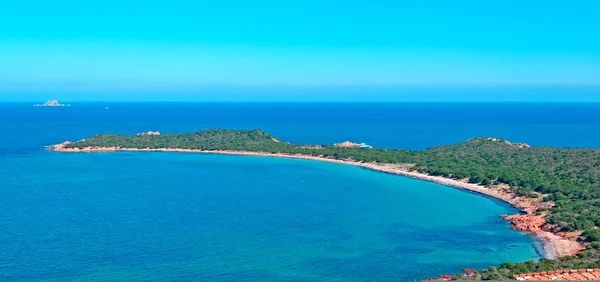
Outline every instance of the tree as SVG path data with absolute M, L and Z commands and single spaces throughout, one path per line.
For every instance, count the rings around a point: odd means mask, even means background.
M 492 184 L 491 180 L 487 178 L 485 178 L 481 181 L 481 185 L 488 186 Z
M 593 242 L 600 242 L 600 230 L 596 229 L 591 229 L 593 230 L 587 230 L 582 233 L 583 237 L 584 235 L 588 241 Z

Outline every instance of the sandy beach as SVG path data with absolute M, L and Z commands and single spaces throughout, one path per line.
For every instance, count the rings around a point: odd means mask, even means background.
M 486 187 L 476 184 L 468 183 L 464 180 L 460 180 L 437 176 L 433 176 L 408 170 L 412 166 L 408 164 L 387 164 L 360 162 L 352 160 L 341 160 L 315 156 L 285 154 L 277 153 L 214 150 L 210 151 L 186 149 L 173 149 L 169 148 L 159 149 L 137 149 L 114 147 L 91 148 L 75 149 L 65 147 L 66 143 L 49 146 L 50 150 L 57 152 L 109 152 L 124 151 L 147 152 L 175 152 L 221 154 L 249 156 L 261 156 L 310 160 L 343 164 L 361 167 L 381 172 L 399 175 L 437 183 L 478 193 L 503 201 L 522 211 L 524 214 L 508 216 L 504 219 L 511 220 L 511 226 L 516 230 L 529 233 L 545 242 L 543 250 L 543 256 L 550 259 L 566 256 L 573 255 L 585 249 L 574 238 L 576 237 L 557 232 L 553 233 L 545 222 L 544 215 L 536 215 L 537 210 L 543 206 L 539 199 L 533 199 L 515 195 L 509 190 L 507 185 L 501 185 L 490 187 Z

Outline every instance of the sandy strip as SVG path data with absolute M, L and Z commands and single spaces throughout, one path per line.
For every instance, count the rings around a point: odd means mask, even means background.
M 168 148 L 160 149 L 137 149 L 114 147 L 73 149 L 71 148 L 64 148 L 65 143 L 49 146 L 50 150 L 58 152 L 111 152 L 122 151 L 145 152 L 178 152 L 219 154 L 249 156 L 260 156 L 299 159 L 319 161 L 350 165 L 361 167 L 381 172 L 399 175 L 437 183 L 471 191 L 491 197 L 502 201 L 508 203 L 528 215 L 534 215 L 539 206 L 536 202 L 524 197 L 518 197 L 506 189 L 499 187 L 486 187 L 475 184 L 468 183 L 464 180 L 459 180 L 438 176 L 433 176 L 417 172 L 408 171 L 410 165 L 369 163 L 350 160 L 341 160 L 307 155 L 257 152 L 214 150 L 210 151 L 187 149 L 172 149 Z M 538 230 L 529 233 L 545 242 L 543 253 L 544 257 L 551 259 L 558 257 L 573 255 L 584 249 L 578 242 L 560 236 L 550 232 Z

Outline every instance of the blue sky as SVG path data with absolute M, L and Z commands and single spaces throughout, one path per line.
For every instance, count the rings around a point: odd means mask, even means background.
M 391 1 L 386 0 L 352 1 L 347 0 L 261 1 L 224 0 L 216 1 L 71 1 L 4 1 L 0 6 L 0 101 L 38 100 L 46 97 L 73 100 L 362 100 L 366 95 L 373 100 L 549 100 L 600 101 L 600 90 L 597 96 L 589 89 L 600 88 L 600 21 L 600 1 L 464 1 Z M 471 87 L 474 91 L 456 92 Z M 489 88 L 509 90 L 482 91 Z M 533 93 L 528 90 L 543 85 Z M 417 91 L 424 88 L 438 91 Z M 441 91 L 446 87 L 453 91 Z

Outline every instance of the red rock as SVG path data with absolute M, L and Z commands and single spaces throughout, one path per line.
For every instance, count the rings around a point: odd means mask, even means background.
M 465 272 L 467 276 L 472 276 L 476 270 L 474 269 L 463 268 L 463 270 L 462 268 L 463 272 Z
M 503 219 L 511 221 L 511 225 L 515 230 L 529 232 L 537 232 L 542 231 L 542 225 L 546 222 L 542 216 L 530 215 L 528 214 L 524 215 L 518 214 L 508 216 Z

